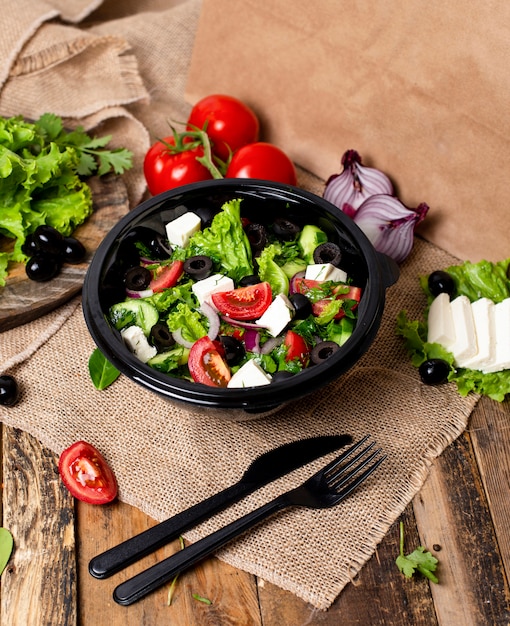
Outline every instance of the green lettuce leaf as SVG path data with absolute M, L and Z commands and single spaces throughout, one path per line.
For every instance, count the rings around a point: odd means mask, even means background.
M 207 335 L 207 328 L 203 318 L 198 311 L 194 310 L 184 303 L 179 303 L 176 307 L 174 311 L 169 314 L 167 318 L 167 324 L 171 332 L 180 331 L 183 338 L 187 341 L 193 342 Z
M 289 279 L 282 267 L 279 266 L 275 259 L 282 251 L 282 246 L 277 243 L 273 243 L 265 247 L 257 258 L 258 266 L 258 274 L 261 281 L 266 281 L 270 284 L 273 296 L 280 294 L 288 295 L 289 289 Z
M 217 270 L 233 279 L 236 285 L 242 277 L 254 274 L 251 247 L 249 241 L 243 229 L 240 214 L 240 208 L 241 200 L 235 199 L 225 203 L 220 211 L 213 219 L 211 226 L 193 235 L 187 249 L 187 256 L 206 255 L 212 259 Z

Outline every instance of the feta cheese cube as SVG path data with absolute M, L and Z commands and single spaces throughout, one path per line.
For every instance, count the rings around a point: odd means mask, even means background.
M 346 282 L 347 278 L 347 273 L 328 262 L 324 264 L 312 264 L 307 266 L 305 273 L 305 279 L 310 280 L 326 281 L 327 280 L 337 282 Z
M 455 334 L 455 342 L 447 349 L 452 353 L 457 364 L 461 361 L 473 357 L 478 351 L 473 317 L 470 300 L 465 296 L 457 296 L 450 304 Z
M 271 376 L 265 372 L 257 362 L 253 360 L 249 360 L 234 374 L 228 383 L 227 388 L 240 388 L 258 386 L 269 384 L 271 381 Z
M 282 294 L 278 294 L 270 305 L 263 314 L 256 322 L 256 324 L 268 330 L 269 333 L 274 337 L 278 335 L 287 325 L 292 319 L 294 312 L 294 308 L 286 295 Z
M 150 345 L 141 327 L 133 325 L 121 330 L 121 336 L 124 342 L 131 352 L 141 361 L 145 363 L 157 354 L 157 349 L 153 346 Z
M 429 309 L 428 318 L 428 334 L 427 341 L 430 343 L 437 343 L 446 348 L 450 347 L 455 341 L 455 332 L 452 315 L 449 295 L 446 293 L 440 293 L 432 302 Z
M 483 373 L 491 373 L 501 371 L 505 369 L 510 369 L 510 298 L 507 298 L 501 302 L 494 305 L 494 330 L 495 342 L 494 357 L 491 363 L 482 368 Z
M 486 298 L 481 298 L 471 304 L 475 329 L 477 345 L 477 352 L 473 357 L 466 359 L 459 359 L 458 364 L 459 366 L 471 369 L 482 369 L 490 364 L 494 358 L 495 354 L 495 342 L 494 303 L 490 300 Z
M 170 244 L 184 248 L 187 246 L 192 235 L 199 231 L 201 227 L 201 221 L 199 216 L 192 212 L 188 212 L 166 224 L 165 228 L 167 237 Z
M 229 291 L 234 289 L 235 287 L 233 280 L 229 277 L 219 274 L 214 274 L 205 279 L 199 281 L 193 284 L 192 289 L 200 304 L 206 302 L 212 306 L 216 310 L 217 310 L 212 301 L 211 296 L 214 293 Z

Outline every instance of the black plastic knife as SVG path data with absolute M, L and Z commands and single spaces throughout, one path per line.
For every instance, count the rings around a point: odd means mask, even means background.
M 93 558 L 89 564 L 89 571 L 92 576 L 102 579 L 107 578 L 180 536 L 185 531 L 261 487 L 326 454 L 352 443 L 351 435 L 342 435 L 318 436 L 288 443 L 267 452 L 258 457 L 251 463 L 238 482 L 229 487 L 180 513 L 115 546 Z

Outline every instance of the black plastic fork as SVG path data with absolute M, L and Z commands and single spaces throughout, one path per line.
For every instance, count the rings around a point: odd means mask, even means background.
M 285 508 L 296 506 L 318 509 L 331 507 L 339 503 L 349 495 L 374 472 L 384 459 L 380 449 L 373 450 L 375 443 L 370 443 L 364 446 L 369 437 L 364 437 L 323 468 L 301 485 L 277 497 L 268 503 L 247 514 L 120 584 L 114 589 L 113 598 L 117 603 L 126 606 L 132 604 L 171 580 L 175 576 L 216 551 L 235 538 L 268 517 Z

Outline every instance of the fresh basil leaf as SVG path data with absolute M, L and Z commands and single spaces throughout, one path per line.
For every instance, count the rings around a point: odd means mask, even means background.
M 12 553 L 13 547 L 13 538 L 11 532 L 5 528 L 0 527 L 0 575 L 1 575 L 7 564 L 9 560 Z
M 115 381 L 119 377 L 120 373 L 104 356 L 100 350 L 97 347 L 90 356 L 88 364 L 90 376 L 95 387 L 100 390 L 103 390 Z

